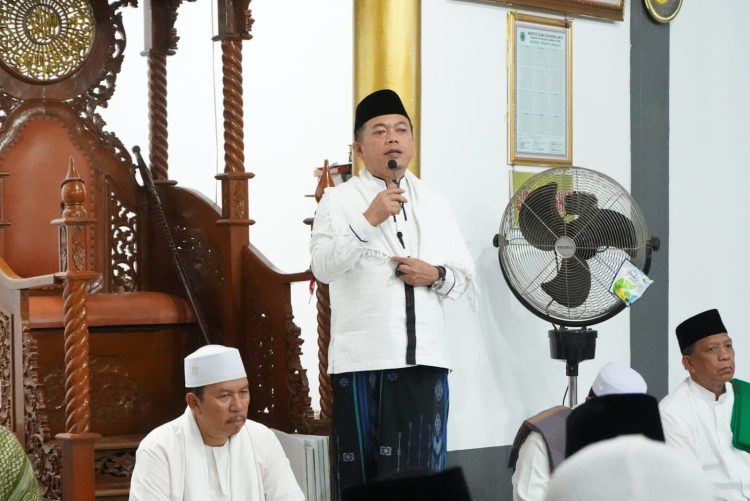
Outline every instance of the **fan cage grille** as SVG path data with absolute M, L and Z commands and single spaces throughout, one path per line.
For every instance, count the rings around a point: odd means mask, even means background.
M 543 318 L 562 325 L 591 325 L 610 317 L 625 305 L 609 291 L 610 284 L 624 260 L 629 260 L 642 271 L 648 259 L 648 230 L 641 211 L 627 192 L 615 181 L 602 173 L 579 167 L 549 169 L 527 180 L 511 199 L 504 213 L 499 232 L 499 259 L 505 279 L 517 297 L 533 312 Z M 544 207 L 535 206 L 533 211 L 529 211 L 532 223 L 539 223 L 543 235 L 545 231 L 556 237 L 549 242 L 529 242 L 519 226 L 519 211 L 525 206 L 529 193 L 550 183 L 556 183 L 554 203 Z M 567 261 L 572 266 L 589 268 L 590 279 L 583 273 L 571 273 L 568 264 L 563 265 L 565 249 L 556 250 L 555 243 L 563 235 L 576 240 L 576 254 Z M 562 305 L 542 288 L 542 284 L 549 283 L 547 290 L 558 297 L 581 295 L 590 280 L 590 291 L 581 305 Z M 623 248 L 596 245 L 614 232 L 630 232 L 629 244 Z M 566 223 L 555 229 L 544 223 L 560 219 Z M 587 222 L 595 213 L 598 218 L 596 226 Z M 632 223 L 632 230 L 627 228 L 622 216 Z M 591 255 L 588 259 L 581 258 L 578 254 Z

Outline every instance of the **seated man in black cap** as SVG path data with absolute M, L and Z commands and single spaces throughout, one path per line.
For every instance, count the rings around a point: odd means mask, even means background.
M 717 309 L 712 309 L 691 317 L 677 326 L 676 332 L 682 356 L 682 362 L 689 375 L 680 385 L 662 400 L 660 407 L 667 444 L 681 450 L 696 460 L 713 484 L 715 499 L 730 500 L 750 500 L 750 454 L 733 446 L 732 414 L 735 403 L 734 391 L 726 385 L 733 379 L 735 365 L 733 345 Z
M 661 442 L 665 441 L 657 399 L 650 395 L 641 393 L 612 394 L 599 397 L 588 401 L 572 410 L 566 422 L 566 441 L 565 454 L 566 460 L 582 449 L 592 444 L 624 435 L 642 435 L 649 439 Z
M 473 288 L 474 265 L 447 201 L 407 170 L 415 149 L 412 124 L 398 94 L 385 88 L 368 95 L 356 106 L 353 150 L 366 166 L 356 177 L 325 192 L 315 215 L 311 243 L 311 268 L 317 280 L 330 284 L 331 332 L 328 366 L 334 400 L 332 430 L 334 491 L 389 475 L 442 470 L 445 463 L 450 359 L 444 320 L 444 300 L 457 298 Z
M 513 501 L 535 501 L 543 499 L 551 474 L 565 457 L 566 439 L 566 421 L 572 409 L 565 406 L 557 406 L 546 410 L 524 421 L 519 429 L 512 445 L 508 467 L 515 469 L 511 479 L 513 487 Z M 630 367 L 618 363 L 610 362 L 602 367 L 596 377 L 587 396 L 586 401 L 607 395 L 618 394 L 647 393 L 647 384 L 641 375 Z

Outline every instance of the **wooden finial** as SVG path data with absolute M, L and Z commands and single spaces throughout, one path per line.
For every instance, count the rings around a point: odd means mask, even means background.
M 325 159 L 323 169 L 318 183 L 315 192 L 315 198 L 318 203 L 323 195 L 326 188 L 335 186 L 333 178 L 330 172 L 329 161 Z
M 78 174 L 72 155 L 69 160 L 69 164 L 66 177 L 61 184 L 61 196 L 64 207 L 63 217 L 86 217 L 86 212 L 83 206 L 85 200 L 86 194 L 85 186 L 83 180 Z

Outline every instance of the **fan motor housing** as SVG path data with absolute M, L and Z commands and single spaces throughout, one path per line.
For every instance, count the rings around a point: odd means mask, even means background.
M 562 258 L 570 258 L 574 256 L 576 249 L 576 245 L 574 240 L 570 236 L 563 235 L 558 238 L 555 243 L 554 246 L 556 253 Z
M 553 359 L 562 360 L 567 360 L 569 369 L 575 366 L 575 374 L 568 375 L 577 375 L 577 366 L 580 361 L 593 359 L 595 355 L 596 339 L 598 335 L 596 330 L 584 328 L 585 329 L 556 329 L 548 331 L 550 343 L 550 354 Z

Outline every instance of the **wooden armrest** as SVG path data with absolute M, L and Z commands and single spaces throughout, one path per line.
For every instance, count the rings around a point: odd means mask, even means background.
M 165 325 L 193 323 L 195 318 L 192 308 L 182 298 L 159 292 L 145 291 L 122 293 L 102 293 L 86 295 L 87 311 L 87 322 L 90 327 L 136 325 Z M 28 326 L 35 328 L 57 328 L 64 327 L 64 301 L 61 295 L 40 295 L 31 297 L 29 301 L 29 315 Z
M 4 259 L 0 258 L 0 287 L 13 290 L 27 289 L 53 285 L 57 282 L 54 274 L 43 275 L 27 278 L 23 278 L 17 275 L 10 267 Z
M 309 269 L 303 272 L 289 273 L 285 273 L 272 264 L 256 247 L 251 244 L 248 244 L 246 250 L 247 255 L 254 259 L 259 261 L 265 265 L 274 277 L 275 281 L 282 283 L 290 283 L 310 281 L 313 277 L 312 273 Z

